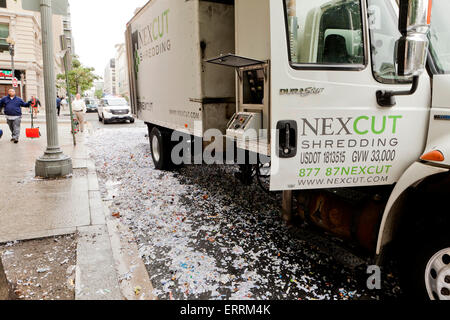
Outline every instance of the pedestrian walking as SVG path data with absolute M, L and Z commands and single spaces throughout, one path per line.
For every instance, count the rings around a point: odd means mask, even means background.
M 56 103 L 57 109 L 57 113 L 58 117 L 60 116 L 61 108 L 61 101 L 62 101 L 60 97 L 58 96 L 57 95 Z
M 78 121 L 80 125 L 81 132 L 84 132 L 84 115 L 86 111 L 86 105 L 80 94 L 77 94 L 75 99 L 72 104 L 72 108 L 76 118 Z
M 61 100 L 61 106 L 63 111 L 66 111 L 68 106 L 67 98 L 66 97 L 62 97 Z
M 21 107 L 28 107 L 32 102 L 25 103 L 21 98 L 17 97 L 14 89 L 10 89 L 8 92 L 8 96 L 5 97 L 0 100 L 0 109 L 4 109 L 4 113 L 7 119 L 7 123 L 11 131 L 12 137 L 11 141 L 17 144 L 19 142 L 21 121 L 22 116 L 22 112 Z
M 37 118 L 37 114 L 39 113 L 39 107 L 41 106 L 41 102 L 40 101 L 37 97 L 33 96 L 31 96 L 31 101 L 30 99 L 31 105 L 31 107 L 34 119 L 35 118 Z

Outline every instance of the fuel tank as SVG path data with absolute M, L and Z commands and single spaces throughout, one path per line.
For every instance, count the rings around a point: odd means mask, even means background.
M 341 239 L 352 242 L 371 252 L 375 252 L 378 232 L 384 210 L 385 204 L 383 197 L 377 194 L 371 195 L 363 194 L 347 189 L 348 190 L 305 191 L 299 192 L 294 195 L 294 209 L 299 217 L 305 222 L 315 226 Z

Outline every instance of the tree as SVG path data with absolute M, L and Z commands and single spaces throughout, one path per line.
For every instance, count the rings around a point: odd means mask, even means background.
M 97 89 L 99 90 L 96 90 L 94 95 L 97 99 L 101 99 L 103 96 L 103 91 L 101 89 Z
M 68 74 L 69 82 L 70 94 L 74 95 L 78 93 L 82 94 L 86 91 L 92 88 L 94 81 L 100 78 L 94 74 L 94 68 L 90 68 L 83 65 L 79 60 L 77 56 L 73 56 L 72 61 L 72 68 Z M 60 88 L 65 87 L 65 81 L 66 77 L 65 74 L 59 74 L 57 77 L 57 87 Z

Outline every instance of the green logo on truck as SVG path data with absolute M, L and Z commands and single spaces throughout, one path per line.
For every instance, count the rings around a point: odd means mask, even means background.
M 140 72 L 139 71 L 140 59 L 139 54 L 137 50 L 135 50 L 134 54 L 134 58 L 135 70 L 136 74 Z
M 133 32 L 132 37 L 132 45 L 134 49 L 134 67 L 136 75 L 140 72 L 140 64 L 146 60 L 162 54 L 171 50 L 171 42 L 167 37 L 169 33 L 169 15 L 170 11 L 169 8 L 156 17 L 150 20 L 151 22 Z

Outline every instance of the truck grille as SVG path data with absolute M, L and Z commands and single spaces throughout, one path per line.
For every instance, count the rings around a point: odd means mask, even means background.
M 127 109 L 122 109 L 118 110 L 111 110 L 111 113 L 115 115 L 124 115 L 129 113 L 129 110 Z

